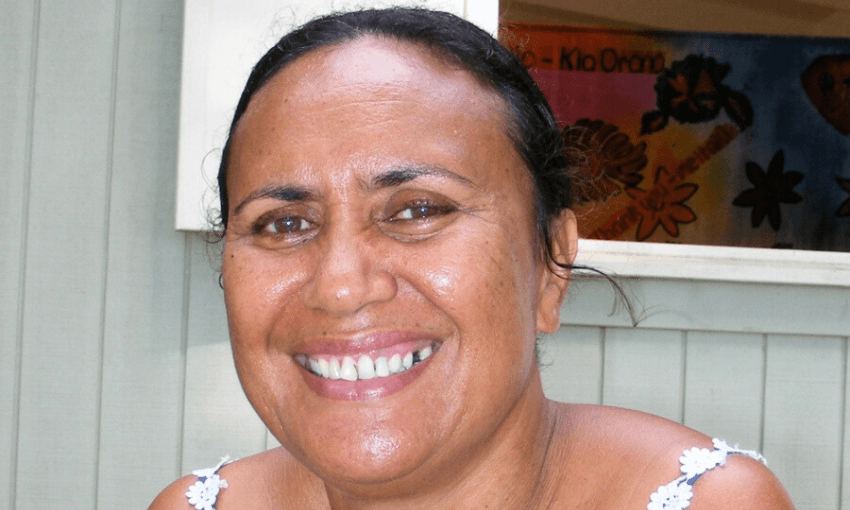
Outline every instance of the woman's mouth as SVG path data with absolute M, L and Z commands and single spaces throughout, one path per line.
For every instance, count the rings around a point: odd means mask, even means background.
M 348 400 L 364 400 L 388 395 L 397 391 L 411 383 L 421 372 L 428 359 L 439 350 L 440 343 L 432 340 L 419 340 L 363 353 L 339 354 L 297 354 L 292 358 L 308 372 L 305 376 L 308 385 L 321 395 L 330 398 Z
M 302 365 L 314 374 L 326 379 L 336 380 L 341 379 L 349 381 L 366 380 L 377 378 L 387 377 L 401 373 L 411 368 L 431 356 L 434 350 L 430 345 L 421 349 L 409 352 L 403 355 L 399 353 L 392 354 L 389 358 L 385 355 L 374 357 L 366 353 L 356 358 L 351 356 L 337 357 L 309 357 L 305 355 L 306 361 Z

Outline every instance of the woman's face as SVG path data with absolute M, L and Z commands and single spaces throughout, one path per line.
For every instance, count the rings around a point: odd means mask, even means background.
M 488 440 L 525 408 L 538 376 L 533 347 L 538 332 L 557 328 L 557 311 L 566 284 L 546 268 L 535 236 L 531 181 L 507 134 L 503 102 L 466 72 L 449 67 L 412 44 L 366 37 L 335 47 L 313 51 L 287 66 L 256 94 L 235 131 L 227 180 L 231 208 L 224 250 L 223 281 L 235 362 L 246 394 L 270 430 L 293 455 L 323 478 L 341 483 L 426 479 L 450 474 L 445 468 L 487 447 Z

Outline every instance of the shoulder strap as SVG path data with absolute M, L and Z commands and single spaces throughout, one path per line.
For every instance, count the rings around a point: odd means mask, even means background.
M 729 454 L 742 454 L 766 464 L 764 457 L 757 452 L 749 450 L 743 450 L 736 447 L 730 447 L 725 441 L 715 438 L 713 440 L 714 450 L 702 449 L 695 447 L 684 451 L 679 460 L 681 464 L 680 469 L 683 475 L 666 485 L 660 486 L 657 491 L 650 496 L 650 502 L 647 506 L 647 510 L 682 510 L 688 507 L 693 494 L 692 489 L 696 480 L 706 472 L 726 463 Z
M 188 490 L 185 494 L 190 505 L 194 506 L 195 510 L 215 510 L 217 499 L 220 490 L 228 487 L 227 481 L 221 478 L 218 473 L 220 469 L 230 461 L 230 457 L 223 457 L 216 467 L 196 470 L 191 473 L 199 478 Z

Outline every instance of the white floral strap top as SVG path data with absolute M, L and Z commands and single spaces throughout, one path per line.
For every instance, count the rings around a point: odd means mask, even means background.
M 227 481 L 221 478 L 218 473 L 221 468 L 230 461 L 230 457 L 223 457 L 219 464 L 212 468 L 195 470 L 191 473 L 195 475 L 199 478 L 193 485 L 191 485 L 185 495 L 188 499 L 189 504 L 193 506 L 197 510 L 215 510 L 217 498 L 221 489 L 228 487 Z
M 725 441 L 713 438 L 714 451 L 694 447 L 684 451 L 680 459 L 682 475 L 668 484 L 660 487 L 650 497 L 650 502 L 647 506 L 647 510 L 683 510 L 689 506 L 692 495 L 692 488 L 697 479 L 706 472 L 726 463 L 729 454 L 742 454 L 765 463 L 765 459 L 757 452 L 730 447 Z M 229 457 L 224 457 L 219 464 L 212 468 L 192 471 L 199 478 L 185 494 L 190 504 L 197 510 L 215 510 L 219 492 L 228 486 L 226 480 L 222 479 L 218 473 L 223 466 L 229 462 Z
M 688 507 L 693 494 L 692 488 L 697 479 L 706 472 L 714 468 L 725 464 L 729 454 L 742 454 L 766 464 L 764 457 L 755 451 L 742 450 L 735 447 L 730 447 L 725 441 L 714 438 L 713 443 L 715 449 L 711 451 L 694 447 L 684 451 L 680 459 L 682 475 L 678 478 L 666 485 L 659 487 L 657 491 L 650 496 L 650 502 L 647 506 L 647 510 L 682 510 Z

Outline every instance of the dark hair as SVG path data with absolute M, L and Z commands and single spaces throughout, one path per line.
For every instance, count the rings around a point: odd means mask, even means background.
M 310 51 L 367 36 L 387 37 L 420 45 L 430 50 L 437 56 L 467 71 L 479 79 L 482 84 L 496 92 L 506 104 L 509 133 L 534 182 L 537 230 L 546 259 L 553 262 L 549 229 L 550 222 L 563 210 L 571 207 L 571 174 L 558 125 L 546 99 L 518 58 L 490 35 L 470 22 L 449 13 L 413 8 L 391 8 L 382 10 L 365 10 L 324 16 L 311 21 L 286 35 L 260 59 L 251 73 L 238 103 L 223 152 L 218 177 L 221 209 L 219 227 L 226 230 L 228 218 L 228 203 L 226 179 L 230 147 L 234 131 L 255 93 L 279 71 L 289 63 Z

